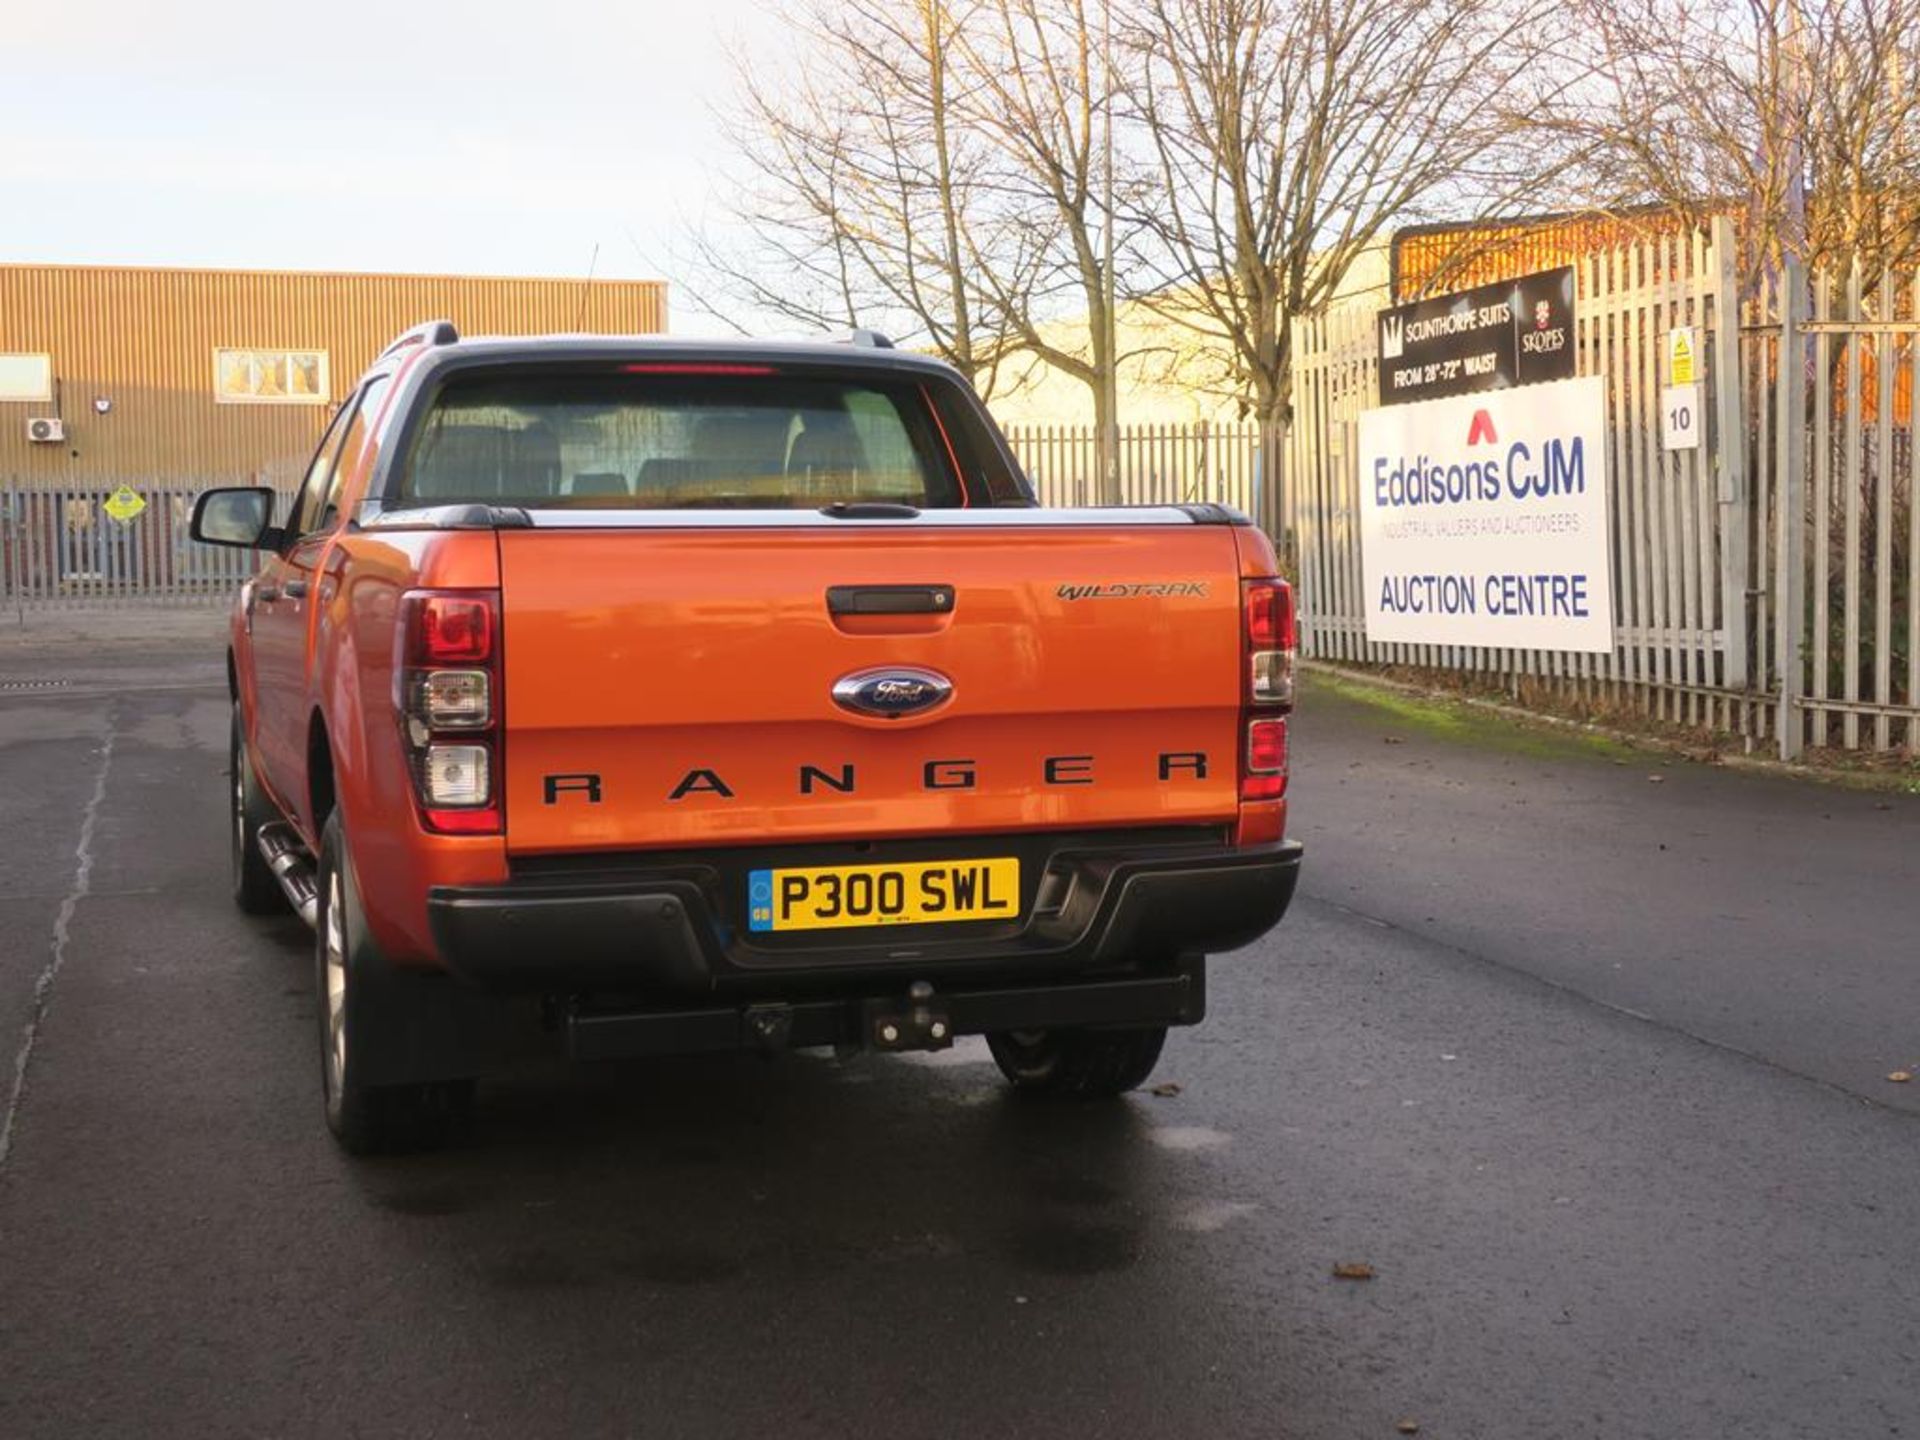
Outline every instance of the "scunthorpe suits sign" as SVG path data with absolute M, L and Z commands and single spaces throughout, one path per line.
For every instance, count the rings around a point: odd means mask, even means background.
M 1606 652 L 1613 648 L 1603 379 L 1580 378 L 1377 409 L 1362 413 L 1359 426 L 1360 492 L 1367 638 L 1374 641 Z

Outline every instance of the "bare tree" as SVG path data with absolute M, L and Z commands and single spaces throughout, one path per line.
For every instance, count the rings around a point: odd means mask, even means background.
M 769 76 L 743 63 L 727 130 L 743 168 L 723 205 L 725 219 L 698 239 L 698 259 L 721 293 L 708 307 L 773 314 L 813 329 L 875 325 L 931 349 L 989 392 L 1012 348 L 1002 312 L 1025 303 L 1040 267 L 1035 242 L 986 172 L 991 150 L 961 116 L 967 79 L 959 73 L 956 38 L 966 14 L 941 0 L 815 0 L 795 18 L 794 37 L 803 54 L 785 73 Z
M 1269 433 L 1265 453 L 1277 457 L 1288 418 L 1291 320 L 1323 311 L 1339 292 L 1356 260 L 1398 226 L 1429 218 L 1488 214 L 1535 192 L 1553 173 L 1544 150 L 1520 143 L 1513 120 L 1543 90 L 1563 82 L 1564 67 L 1541 63 L 1553 32 L 1545 0 L 1135 0 L 1126 31 L 1133 54 L 1131 107 L 1159 171 L 1154 203 L 1140 216 L 1154 237 L 1144 277 L 1151 302 L 1222 344 L 1254 414 Z M 1277 534 L 1281 510 L 1277 484 L 1266 486 L 1264 519 Z
M 1581 0 L 1581 34 L 1590 50 L 1589 78 L 1541 111 L 1537 124 L 1577 140 L 1587 159 L 1578 178 L 1588 202 L 1609 208 L 1654 201 L 1696 219 L 1731 209 L 1741 218 L 1748 274 L 1793 252 L 1819 265 L 1861 256 L 1870 269 L 1920 260 L 1920 0 Z
M 1052 367 L 1088 386 L 1103 436 L 1114 422 L 1111 381 L 1118 359 L 1113 314 L 1110 92 L 1103 28 L 1110 17 L 1080 0 L 814 0 L 795 29 L 804 57 L 784 75 L 771 78 L 744 68 L 729 132 L 746 170 L 721 229 L 704 237 L 699 256 L 731 302 L 813 326 L 890 322 L 961 369 L 985 392 L 1019 360 Z
M 968 122 L 991 144 L 990 172 L 1038 265 L 1030 289 L 1010 294 L 990 266 L 979 271 L 1013 340 L 1029 354 L 1089 387 L 1102 446 L 1103 493 L 1116 501 L 1117 458 L 1107 452 L 1116 418 L 1112 382 L 1119 359 L 1113 303 L 1117 290 L 1109 270 L 1113 257 L 1111 57 L 1102 29 L 1111 18 L 1104 10 L 1090 14 L 1085 0 L 983 0 L 975 21 L 959 32 L 969 69 Z M 1086 317 L 1084 346 L 1077 328 L 1051 323 L 1071 314 Z

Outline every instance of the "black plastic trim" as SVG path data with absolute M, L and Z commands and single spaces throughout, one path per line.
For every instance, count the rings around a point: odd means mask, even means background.
M 1020 921 L 770 936 L 744 931 L 746 858 L 729 864 L 662 858 L 642 874 L 518 879 L 496 887 L 436 887 L 428 893 L 428 915 L 439 956 L 448 969 L 481 986 L 511 990 L 796 996 L 818 991 L 863 992 L 879 977 L 979 982 L 996 977 L 1026 980 L 1127 971 L 1177 955 L 1224 952 L 1256 940 L 1284 916 L 1297 882 L 1302 846 L 1285 841 L 1245 848 L 1193 844 L 1054 848 L 1043 865 L 1024 861 Z M 940 848 L 970 854 L 1033 853 L 1029 836 L 951 838 Z M 810 863 L 799 851 L 786 853 L 784 864 Z
M 755 1007 L 661 1010 L 569 1011 L 565 1027 L 568 1053 L 574 1060 L 600 1060 L 749 1048 L 770 1048 L 767 1036 L 777 1034 L 779 1048 L 872 1044 L 868 1016 L 875 1006 L 887 1003 L 875 997 L 808 1001 L 776 1007 L 778 1016 L 768 1017 Z M 946 1026 L 945 1043 L 954 1036 L 1002 1031 L 1093 1026 L 1115 1028 L 1194 1025 L 1206 1017 L 1205 962 L 1193 958 L 1164 973 L 1108 980 L 934 992 L 929 999 Z
M 1247 515 L 1229 506 L 1215 503 L 1183 503 L 1173 507 L 1185 513 L 1198 525 L 1252 526 L 1253 522 Z

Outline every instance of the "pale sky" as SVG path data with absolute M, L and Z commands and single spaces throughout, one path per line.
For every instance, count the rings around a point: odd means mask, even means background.
M 0 0 L 0 261 L 583 276 L 598 243 L 598 276 L 677 278 L 687 225 L 699 223 L 725 155 L 710 108 L 730 87 L 729 50 L 778 33 L 753 0 L 465 0 L 333 0 L 303 4 L 295 0 Z M 678 290 L 670 295 L 674 329 L 708 329 Z

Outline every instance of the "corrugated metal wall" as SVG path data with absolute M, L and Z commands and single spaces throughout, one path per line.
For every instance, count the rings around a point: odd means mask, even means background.
M 1396 304 L 1577 263 L 1600 251 L 1645 244 L 1657 238 L 1688 234 L 1693 226 L 1678 212 L 1664 207 L 1640 207 L 1621 215 L 1558 215 L 1500 221 L 1405 228 L 1395 233 L 1391 251 L 1392 289 Z
M 0 352 L 50 353 L 57 387 L 55 402 L 0 402 L 0 476 L 38 481 L 197 478 L 297 471 L 322 430 L 331 406 L 215 403 L 214 352 L 220 348 L 322 349 L 328 352 L 331 401 L 348 393 L 360 372 L 394 336 L 422 320 L 450 317 L 464 334 L 516 334 L 575 331 L 628 334 L 663 332 L 666 320 L 665 282 L 411 276 L 0 265 Z M 65 444 L 33 444 L 26 439 L 26 420 L 54 414 L 67 424 Z M 95 413 L 96 397 L 112 402 L 108 414 Z

